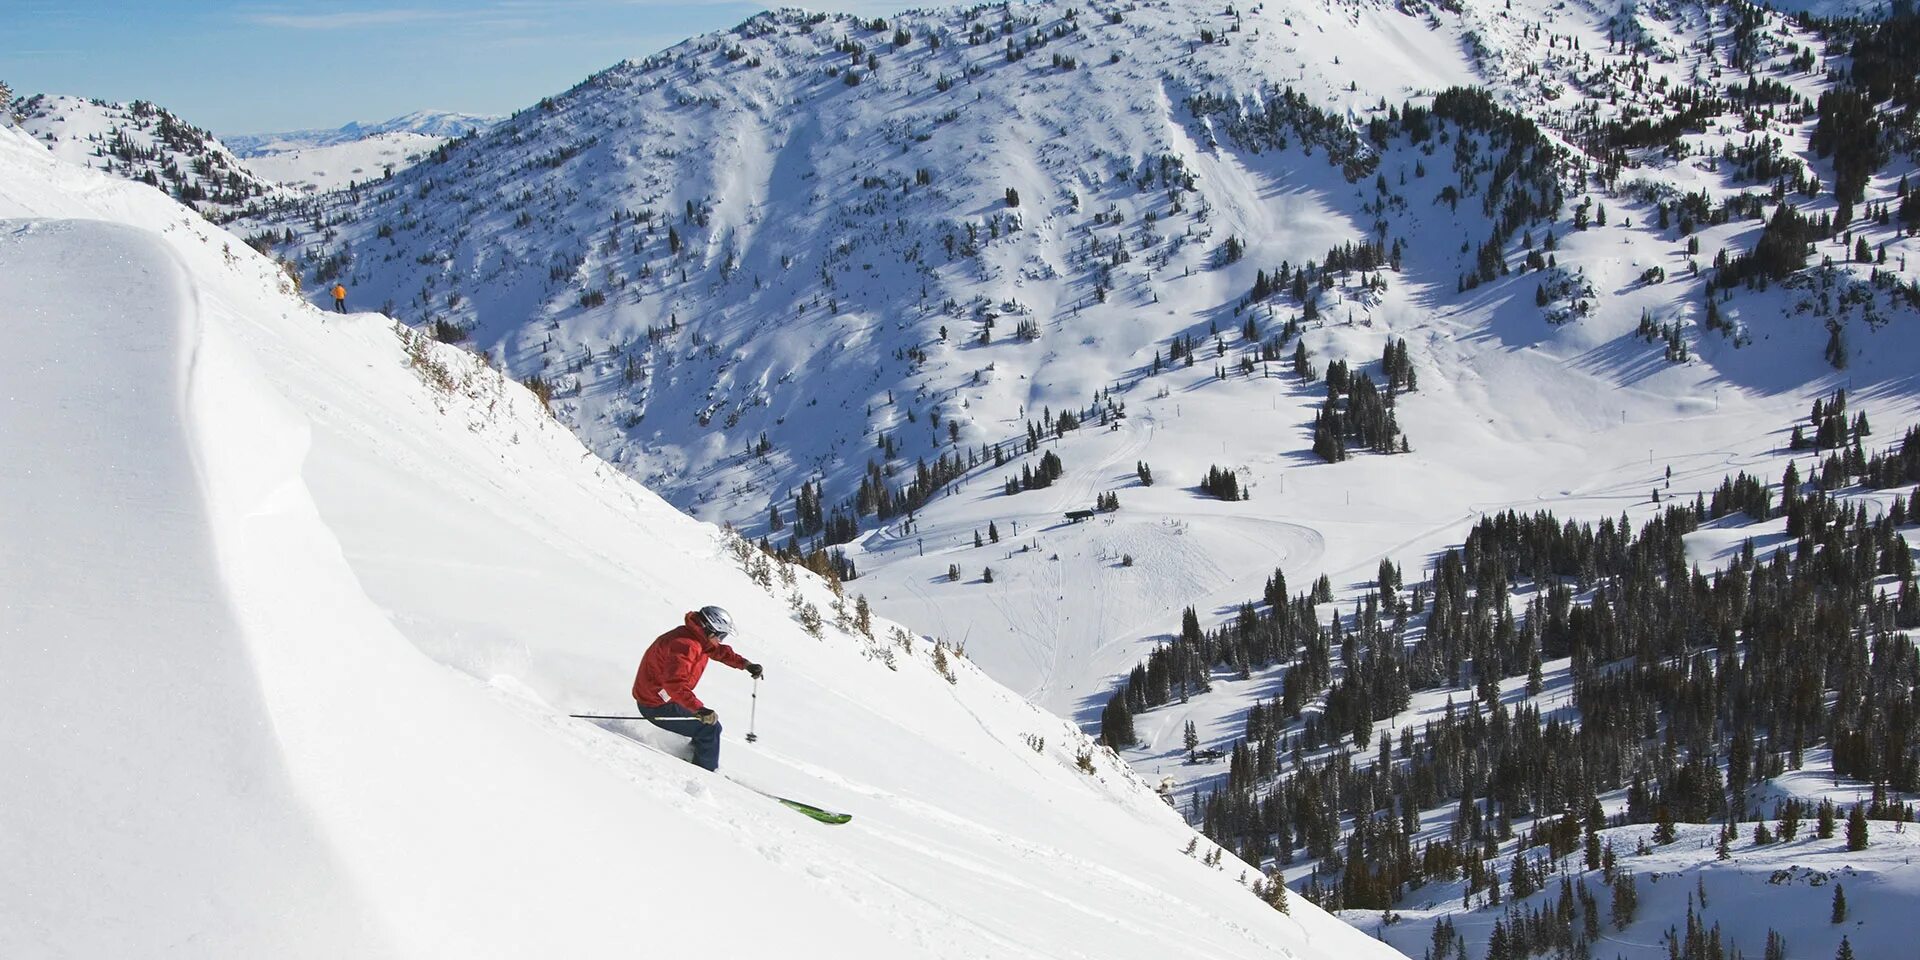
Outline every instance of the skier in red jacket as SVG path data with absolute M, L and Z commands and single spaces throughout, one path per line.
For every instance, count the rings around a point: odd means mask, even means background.
M 747 660 L 722 642 L 735 629 L 729 613 L 716 605 L 686 613 L 684 625 L 671 630 L 656 639 L 642 656 L 632 692 L 640 713 L 657 727 L 690 738 L 695 746 L 692 762 L 710 771 L 717 770 L 721 729 L 717 713 L 704 705 L 694 693 L 710 658 L 734 668 L 745 670 L 757 681 L 764 675 L 761 666 Z

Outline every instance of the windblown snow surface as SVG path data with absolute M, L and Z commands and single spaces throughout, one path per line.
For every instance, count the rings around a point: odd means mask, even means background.
M 327 316 L 302 303 L 276 266 L 157 192 L 58 161 L 20 132 L 0 128 L 0 380 L 8 400 L 0 412 L 0 749 L 0 956 L 569 956 L 637 953 L 718 957 L 1387 957 L 1395 953 L 1295 897 L 1288 916 L 1252 897 L 1232 856 L 1208 867 L 1190 829 L 1121 762 L 1094 749 L 1091 775 L 1076 768 L 1084 737 L 954 657 L 952 683 L 931 667 L 932 646 L 880 622 L 873 642 L 828 625 L 817 640 L 797 626 L 787 595 L 827 608 L 827 588 L 809 575 L 764 590 L 739 569 L 718 529 L 692 521 L 590 454 L 529 395 L 461 351 L 413 341 L 382 315 Z M 567 712 L 625 712 L 633 666 L 648 640 L 699 603 L 726 604 L 745 627 L 737 646 L 765 666 L 754 746 L 742 740 L 753 710 L 745 675 L 716 667 L 700 691 L 727 719 L 724 772 L 742 781 L 854 813 L 851 825 L 825 827 L 686 763 L 653 733 L 568 719 Z

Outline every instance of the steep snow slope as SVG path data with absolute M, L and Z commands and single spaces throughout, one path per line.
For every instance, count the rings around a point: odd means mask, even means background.
M 206 130 L 189 125 L 167 110 L 145 100 L 124 104 L 64 95 L 35 95 L 13 105 L 23 128 L 63 159 L 162 189 L 178 200 L 215 219 L 228 219 L 278 194 L 278 185 L 252 170 Z
M 1286 917 L 1248 894 L 1230 854 L 1217 869 L 1184 854 L 1192 832 L 1124 766 L 957 659 L 943 678 L 931 643 L 877 624 L 878 641 L 828 626 L 816 640 L 795 624 L 796 611 L 829 601 L 824 584 L 802 572 L 787 599 L 735 567 L 728 542 L 593 458 L 528 395 L 465 354 L 402 335 L 382 316 L 327 317 L 297 302 L 277 267 L 164 197 L 61 163 L 10 130 L 0 133 L 0 254 L 7 266 L 8 384 L 22 393 L 0 425 L 8 450 L 3 566 L 26 618 L 9 618 L 5 748 L 10 790 L 0 858 L 49 870 L 12 872 L 0 953 L 27 955 L 146 953 L 162 943 L 196 955 L 374 954 L 526 957 L 634 948 L 721 956 L 1386 957 L 1392 952 L 1297 899 Z M 701 691 L 728 719 L 725 770 L 743 781 L 853 811 L 853 824 L 828 829 L 684 763 L 652 733 L 565 719 L 569 709 L 623 710 L 633 663 L 651 634 L 703 601 L 727 604 L 745 626 L 739 646 L 768 667 L 753 746 L 738 736 L 749 707 L 744 677 L 717 669 Z
M 254 173 L 291 188 L 309 193 L 333 190 L 382 178 L 421 160 L 446 141 L 485 129 L 498 118 L 440 111 L 419 111 L 371 125 L 352 122 L 338 128 L 228 137 L 224 140 Z

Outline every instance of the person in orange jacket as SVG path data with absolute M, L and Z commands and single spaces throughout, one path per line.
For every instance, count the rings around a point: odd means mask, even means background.
M 728 612 L 715 605 L 686 613 L 683 625 L 661 635 L 650 645 L 640 662 L 632 692 L 640 713 L 659 728 L 691 739 L 695 748 L 692 762 L 710 771 L 718 769 L 721 729 L 717 712 L 705 706 L 694 692 L 710 658 L 746 672 L 756 680 L 764 676 L 762 666 L 747 660 L 722 642 L 735 628 Z
M 336 312 L 344 314 L 346 311 L 344 305 L 347 291 L 343 284 L 337 283 L 332 289 L 332 293 L 335 301 Z

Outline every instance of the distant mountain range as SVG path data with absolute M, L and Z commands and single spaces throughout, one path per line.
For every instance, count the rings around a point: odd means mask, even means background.
M 443 139 L 452 139 L 489 126 L 500 118 L 466 113 L 431 110 L 420 110 L 377 123 L 350 122 L 338 128 L 224 136 L 223 141 L 239 156 L 246 158 L 283 153 L 294 150 L 331 146 L 397 133 L 412 134 Z

